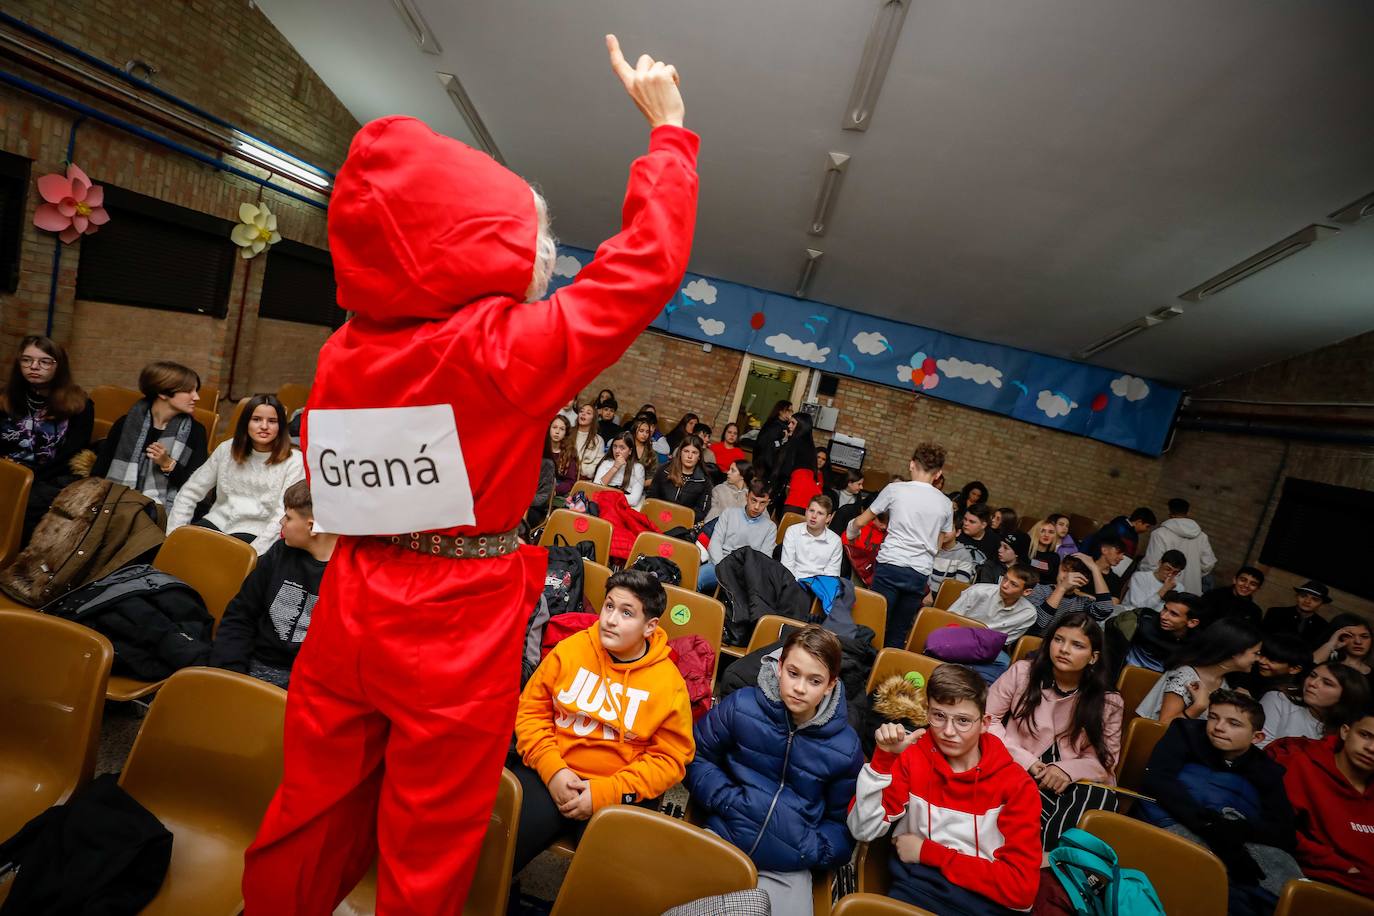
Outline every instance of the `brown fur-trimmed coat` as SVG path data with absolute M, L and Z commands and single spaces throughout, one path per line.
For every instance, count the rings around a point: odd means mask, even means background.
M 151 511 L 153 501 L 136 491 L 102 478 L 87 477 L 65 487 L 38 524 L 28 545 L 9 566 L 0 571 L 0 591 L 25 604 L 36 608 L 60 597 L 73 589 L 102 577 L 162 544 L 164 536 Z

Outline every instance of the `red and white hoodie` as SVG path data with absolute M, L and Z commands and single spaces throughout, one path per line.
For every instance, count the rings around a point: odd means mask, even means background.
M 964 772 L 954 772 L 928 732 L 898 757 L 878 748 L 857 779 L 856 796 L 846 821 L 851 832 L 860 841 L 871 841 L 885 834 L 891 824 L 894 836 L 912 833 L 924 839 L 919 863 L 937 868 L 954 884 L 1010 908 L 1029 911 L 1037 894 L 1042 853 L 1039 791 L 1024 768 L 1016 764 L 1000 740 L 989 733 L 981 736 L 979 764 Z

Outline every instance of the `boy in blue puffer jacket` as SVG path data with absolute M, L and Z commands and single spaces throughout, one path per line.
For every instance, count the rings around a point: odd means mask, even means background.
M 846 721 L 843 686 L 839 681 L 842 653 L 840 642 L 832 633 L 813 625 L 794 631 L 780 649 L 764 657 L 756 687 L 734 691 L 695 725 L 696 755 L 684 779 L 693 803 L 700 808 L 707 828 L 748 853 L 759 869 L 758 886 L 769 894 L 773 913 L 809 913 L 812 908 L 811 869 L 836 867 L 849 860 L 855 844 L 844 823 L 863 758 L 859 737 Z

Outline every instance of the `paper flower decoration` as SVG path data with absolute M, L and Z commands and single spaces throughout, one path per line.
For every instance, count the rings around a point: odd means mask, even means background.
M 37 181 L 38 191 L 45 202 L 36 207 L 33 224 L 40 229 L 59 233 L 60 240 L 68 245 L 84 234 L 90 234 L 109 221 L 109 215 L 103 207 L 103 188 L 92 184 L 88 176 L 77 165 L 69 164 L 65 175 L 54 173 L 40 177 Z
M 239 210 L 240 222 L 231 232 L 231 240 L 240 247 L 240 254 L 243 259 L 251 259 L 271 245 L 281 240 L 281 235 L 276 231 L 277 219 L 264 204 L 242 203 Z

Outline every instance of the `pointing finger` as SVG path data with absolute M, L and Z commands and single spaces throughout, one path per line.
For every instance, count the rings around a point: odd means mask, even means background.
M 633 70 L 626 61 L 619 45 L 617 37 L 613 34 L 608 34 L 605 39 L 608 50 L 612 69 L 622 80 L 633 74 Z

